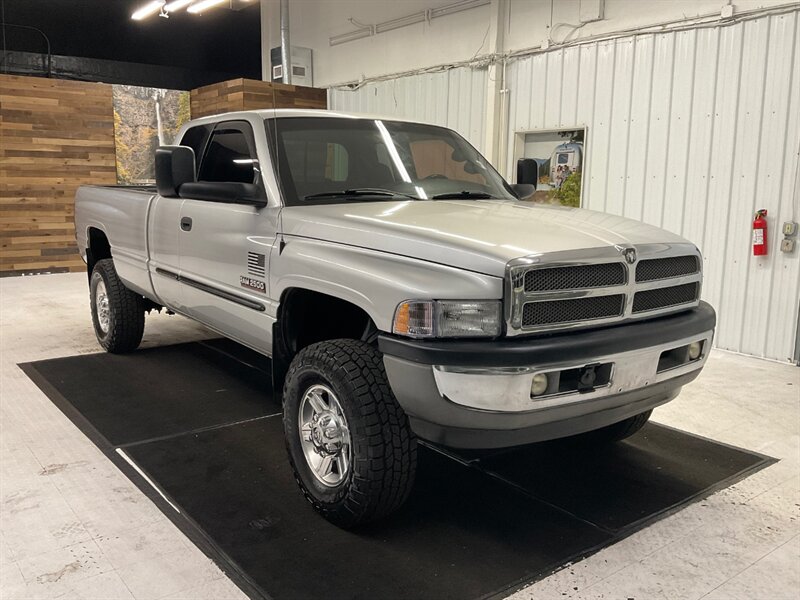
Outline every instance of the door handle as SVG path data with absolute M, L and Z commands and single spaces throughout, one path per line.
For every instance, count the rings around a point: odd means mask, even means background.
M 190 231 L 192 228 L 192 219 L 189 217 L 183 217 L 180 222 L 180 226 L 183 231 Z

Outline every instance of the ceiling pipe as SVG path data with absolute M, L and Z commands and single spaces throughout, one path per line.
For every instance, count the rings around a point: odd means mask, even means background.
M 7 27 L 27 30 L 31 30 L 39 34 L 44 39 L 46 46 L 46 70 L 48 78 L 52 77 L 52 58 L 50 41 L 47 35 L 40 29 L 26 25 L 19 25 L 0 21 L 0 29 L 3 30 L 3 36 L 5 39 L 5 33 L 4 29 Z M 0 65 L 2 65 L 5 73 L 9 71 L 6 62 L 11 53 L 11 51 L 4 51 L 2 58 L 0 60 Z
M 282 76 L 282 82 L 288 84 L 292 84 L 291 61 L 291 49 L 289 25 L 289 0 L 280 0 L 280 28 L 281 50 Z

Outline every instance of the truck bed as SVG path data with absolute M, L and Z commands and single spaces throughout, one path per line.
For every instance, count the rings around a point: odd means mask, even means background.
M 153 291 L 148 271 L 148 236 L 147 232 L 148 214 L 152 201 L 157 195 L 156 187 L 144 185 L 124 186 L 99 186 L 89 185 L 78 188 L 75 200 L 75 223 L 77 244 L 85 261 L 84 249 L 88 246 L 88 241 L 92 228 L 102 232 L 110 243 L 118 274 L 126 285 L 148 297 L 152 297 Z

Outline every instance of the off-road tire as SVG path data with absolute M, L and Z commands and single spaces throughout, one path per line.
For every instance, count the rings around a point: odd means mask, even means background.
M 652 409 L 644 412 L 619 422 L 613 424 L 587 433 L 582 436 L 588 441 L 592 443 L 612 443 L 620 441 L 630 437 L 639 431 L 648 421 L 652 413 Z
M 95 264 L 90 280 L 90 300 L 93 326 L 99 343 L 107 351 L 111 353 L 126 353 L 135 350 L 142 340 L 145 320 L 145 311 L 143 297 L 126 288 L 117 275 L 112 259 L 101 259 Z M 104 283 L 108 299 L 109 317 L 108 331 L 103 331 L 98 318 L 98 311 L 96 291 L 100 280 Z
M 313 344 L 300 351 L 290 365 L 283 390 L 283 418 L 287 449 L 295 477 L 306 498 L 319 513 L 331 522 L 343 528 L 349 528 L 380 519 L 399 509 L 408 497 L 413 485 L 416 470 L 417 442 L 410 428 L 407 416 L 397 402 L 387 380 L 381 353 L 374 347 L 358 340 L 340 339 Z M 351 436 L 351 457 L 350 468 L 343 481 L 335 487 L 327 487 L 318 482 L 312 473 L 303 453 L 298 425 L 298 412 L 303 395 L 313 384 L 324 384 L 335 393 L 346 417 Z

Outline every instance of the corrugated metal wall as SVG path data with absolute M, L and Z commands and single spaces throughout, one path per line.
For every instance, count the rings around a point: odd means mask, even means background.
M 482 151 L 485 144 L 484 136 L 486 119 L 487 69 L 458 68 L 443 72 L 416 75 L 368 84 L 354 91 L 329 89 L 329 105 L 331 109 L 379 115 L 396 116 L 449 127 L 457 131 Z
M 798 218 L 798 152 L 800 148 L 800 19 L 798 12 L 765 17 L 728 26 L 640 36 L 576 46 L 530 57 L 510 65 L 509 155 L 513 160 L 514 132 L 585 125 L 588 129 L 584 206 L 639 219 L 678 233 L 697 243 L 705 255 L 704 297 L 718 309 L 719 323 L 716 344 L 722 348 L 785 361 L 792 357 L 800 291 L 800 251 L 785 255 L 779 251 L 780 223 Z M 769 257 L 757 258 L 751 254 L 751 223 L 755 209 L 768 208 L 771 239 Z
M 705 255 L 704 297 L 718 309 L 719 323 L 716 344 L 722 348 L 785 361 L 792 358 L 800 297 L 800 248 L 790 255 L 779 252 L 781 222 L 800 219 L 798 169 L 800 150 L 800 12 L 764 17 L 727 26 L 635 36 L 559 49 L 509 63 L 507 70 L 509 102 L 507 174 L 512 172 L 516 133 L 581 125 L 588 127 L 584 206 L 649 222 L 678 233 L 697 243 Z M 487 83 L 485 70 L 454 69 L 445 73 L 415 76 L 371 84 L 355 92 L 330 91 L 331 108 L 403 116 L 451 126 L 482 149 L 484 140 Z M 751 255 L 751 223 L 755 209 L 768 208 L 771 241 L 769 257 L 756 258 Z

